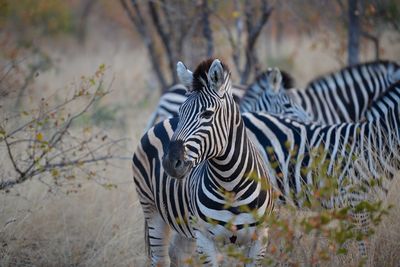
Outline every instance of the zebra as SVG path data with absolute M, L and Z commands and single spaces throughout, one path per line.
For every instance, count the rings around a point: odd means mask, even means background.
M 157 105 L 156 110 L 152 114 L 150 118 L 147 123 L 145 130 L 146 133 L 152 126 L 158 122 L 166 119 L 172 117 L 177 117 L 180 105 L 187 99 L 186 92 L 187 94 L 187 89 L 184 85 L 180 84 L 176 84 L 166 90 L 166 91 L 160 98 Z
M 380 94 L 389 88 L 390 85 L 395 83 L 400 80 L 400 65 L 393 61 L 379 60 L 350 66 L 315 79 L 308 83 L 305 89 L 299 89 L 293 88 L 287 92 L 294 101 L 303 107 L 305 111 L 311 115 L 313 121 L 329 125 L 331 124 L 345 122 L 357 122 L 365 118 L 365 113 L 369 105 L 378 98 Z
M 304 173 L 304 167 L 310 167 L 312 163 L 312 149 L 322 146 L 327 153 L 329 163 L 328 172 L 332 172 L 336 162 L 340 159 L 342 168 L 336 174 L 340 183 L 345 178 L 347 173 L 353 166 L 354 156 L 367 163 L 369 170 L 375 177 L 379 177 L 380 165 L 394 174 L 399 170 L 393 168 L 399 168 L 400 157 L 398 153 L 400 142 L 400 120 L 399 116 L 400 90 L 400 82 L 393 85 L 372 104 L 366 114 L 367 119 L 361 122 L 354 123 L 350 122 L 330 125 L 321 125 L 317 123 L 303 123 L 291 120 L 282 116 L 275 116 L 263 112 L 243 113 L 243 118 L 250 137 L 258 147 L 262 154 L 267 166 L 272 166 L 272 158 L 277 160 L 279 165 L 273 168 L 269 167 L 269 175 L 273 184 L 282 192 L 284 196 L 289 196 L 291 192 L 298 193 L 300 192 L 302 182 L 312 183 L 313 173 L 309 172 Z M 268 155 L 267 147 L 273 147 L 273 156 Z M 291 157 L 296 159 L 295 163 L 290 161 Z M 393 157 L 387 159 L 389 153 Z
M 190 94 L 179 110 L 179 118 L 173 118 L 158 124 L 144 135 L 133 157 L 133 166 L 134 180 L 147 225 L 149 252 L 153 266 L 164 266 L 170 263 L 167 250 L 171 228 L 188 239 L 195 239 L 197 251 L 205 256 L 209 265 L 218 266 L 216 240 L 225 244 L 233 243 L 246 246 L 248 259 L 261 259 L 266 248 L 262 240 L 267 234 L 267 230 L 259 226 L 272 211 L 274 206 L 272 191 L 263 161 L 258 151 L 247 137 L 247 133 L 239 109 L 230 92 L 231 83 L 229 69 L 219 59 L 203 61 L 192 74 L 180 61 L 177 65 L 178 77 L 189 90 Z M 225 194 L 231 195 L 232 199 L 226 199 Z M 245 266 L 254 266 L 254 262 Z
M 146 125 L 145 132 L 149 130 L 152 126 L 159 122 L 168 118 L 178 116 L 179 108 L 183 102 L 187 99 L 187 88 L 182 84 L 175 84 L 167 89 L 165 93 L 161 96 L 156 107 L 156 109 L 151 115 Z M 234 99 L 238 104 L 245 93 L 246 86 L 240 85 L 233 85 L 231 89 Z
M 267 167 L 268 176 L 274 189 L 281 194 L 277 202 L 284 204 L 290 201 L 293 205 L 301 206 L 300 192 L 303 184 L 312 184 L 316 178 L 315 173 L 310 168 L 314 162 L 313 149 L 320 147 L 327 153 L 326 158 L 328 174 L 333 174 L 337 179 L 342 195 L 325 204 L 326 208 L 342 205 L 354 206 L 364 199 L 365 195 L 349 192 L 343 181 L 349 176 L 352 178 L 353 183 L 363 182 L 367 176 L 364 171 L 365 167 L 375 178 L 380 176 L 379 170 L 382 167 L 394 174 L 399 170 L 400 156 L 398 152 L 400 148 L 400 113 L 399 109 L 400 97 L 400 81 L 381 94 L 366 113 L 367 120 L 355 123 L 351 122 L 325 126 L 317 123 L 304 123 L 291 120 L 282 116 L 268 114 L 264 112 L 243 113 L 242 117 L 250 138 L 260 151 Z M 157 131 L 164 132 L 172 132 L 176 129 L 177 119 L 167 120 L 156 126 Z M 160 153 L 153 149 L 156 155 L 149 155 L 145 158 L 145 152 L 141 152 L 146 161 L 152 162 L 161 157 L 163 149 Z M 155 147 L 162 146 L 161 142 L 148 134 L 147 141 Z M 365 244 L 360 243 L 360 255 L 367 255 Z M 152 173 L 143 169 L 141 175 L 145 177 L 151 177 Z M 273 155 L 268 154 L 267 147 L 272 147 Z M 164 133 L 163 138 L 169 138 Z M 340 168 L 336 169 L 337 164 Z
M 239 104 L 241 112 L 262 111 L 260 110 L 254 110 L 254 107 L 261 97 L 268 91 L 272 91 L 272 88 L 276 88 L 273 90 L 281 92 L 281 90 L 293 88 L 295 83 L 294 78 L 290 74 L 275 67 L 276 68 L 269 68 L 258 75 L 255 80 L 246 90 Z M 275 75 L 279 80 L 281 87 L 276 86 Z M 276 75 L 272 73 L 278 70 L 280 74 Z
M 282 204 L 289 202 L 300 207 L 304 201 L 302 194 L 303 185 L 314 185 L 318 176 L 312 169 L 315 159 L 313 155 L 315 148 L 322 148 L 323 153 L 316 156 L 324 157 L 324 161 L 320 164 L 327 163 L 327 174 L 337 179 L 340 196 L 335 196 L 328 202 L 322 203 L 324 207 L 328 208 L 348 206 L 353 208 L 362 201 L 367 199 L 369 193 L 353 192 L 354 185 L 369 184 L 371 179 L 377 180 L 383 175 L 388 175 L 389 179 L 398 173 L 400 166 L 400 112 L 399 108 L 400 100 L 400 81 L 391 86 L 372 103 L 366 113 L 366 119 L 361 122 L 353 123 L 349 122 L 330 125 L 321 125 L 317 123 L 306 124 L 288 119 L 282 116 L 273 116 L 264 112 L 254 113 L 244 113 L 242 116 L 250 137 L 262 153 L 268 169 L 268 175 L 273 186 L 280 194 L 278 202 Z M 369 228 L 368 220 L 365 214 L 352 214 L 362 233 L 368 232 Z M 363 241 L 359 241 L 359 252 L 361 257 L 368 257 L 368 245 Z M 380 188 L 384 193 L 388 188 Z M 271 148 L 272 154 L 265 148 Z
M 298 104 L 293 101 L 288 95 L 284 87 L 284 86 L 292 84 L 288 82 L 288 74 L 282 72 L 277 68 L 271 68 L 257 76 L 256 81 L 247 89 L 245 96 L 240 103 L 240 108 L 241 112 L 265 112 L 277 115 L 281 115 L 294 120 L 305 122 L 312 122 L 311 116 Z

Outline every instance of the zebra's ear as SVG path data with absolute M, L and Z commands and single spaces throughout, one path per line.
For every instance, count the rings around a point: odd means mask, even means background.
M 224 93 L 223 88 L 221 88 L 224 82 L 224 69 L 220 60 L 219 59 L 215 59 L 212 63 L 209 69 L 207 77 L 208 77 L 208 82 L 210 86 L 220 94 Z
M 177 64 L 177 73 L 180 83 L 181 83 L 186 87 L 187 87 L 190 92 L 192 90 L 193 74 L 189 69 L 187 69 L 185 65 L 180 61 Z
M 275 68 L 272 69 L 269 74 L 268 81 L 272 89 L 275 93 L 279 92 L 280 88 L 281 88 L 282 80 L 282 75 L 279 69 L 275 67 Z

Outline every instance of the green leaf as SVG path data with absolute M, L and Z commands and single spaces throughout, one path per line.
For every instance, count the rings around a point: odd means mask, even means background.
M 36 134 L 36 140 L 41 142 L 42 140 L 43 142 L 43 134 L 40 132 Z

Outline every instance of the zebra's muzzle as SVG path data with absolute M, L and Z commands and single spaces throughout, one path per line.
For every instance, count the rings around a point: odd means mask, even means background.
M 167 174 L 172 177 L 178 179 L 183 179 L 186 175 L 192 168 L 192 162 L 185 159 L 185 148 L 182 140 L 178 140 L 176 141 L 172 141 L 170 144 L 167 152 L 164 156 L 162 162 L 163 167 Z

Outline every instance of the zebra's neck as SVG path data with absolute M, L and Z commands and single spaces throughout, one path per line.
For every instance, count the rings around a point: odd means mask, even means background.
M 255 150 L 252 145 L 246 133 L 246 128 L 236 105 L 232 110 L 232 115 L 230 118 L 232 127 L 229 132 L 228 140 L 224 153 L 221 155 L 208 161 L 208 170 L 210 177 L 227 190 L 232 191 L 235 186 L 242 183 L 246 183 L 250 177 L 254 175 L 259 176 L 259 166 L 256 166 L 259 162 L 255 154 Z

